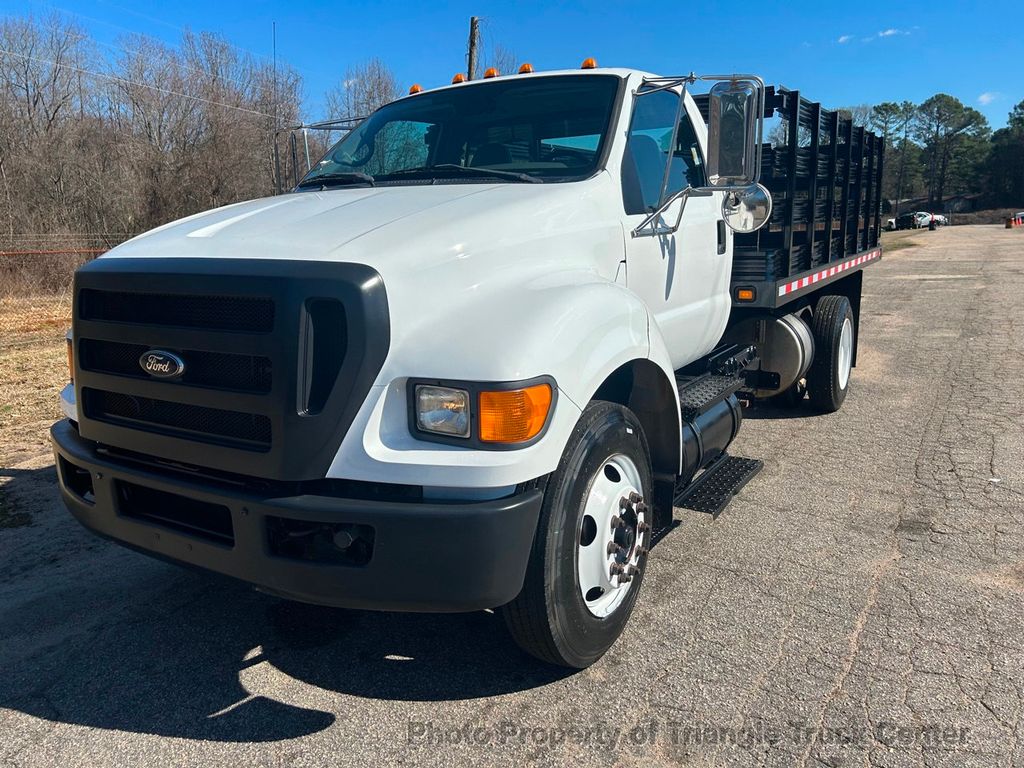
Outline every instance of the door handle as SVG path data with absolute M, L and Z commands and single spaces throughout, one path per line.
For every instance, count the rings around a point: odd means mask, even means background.
M 720 256 L 726 252 L 726 226 L 724 220 L 720 219 L 717 223 L 717 252 Z

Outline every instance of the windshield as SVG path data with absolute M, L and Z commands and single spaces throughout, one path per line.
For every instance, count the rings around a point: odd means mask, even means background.
M 572 181 L 590 176 L 597 170 L 613 113 L 619 78 L 611 75 L 576 75 L 512 79 L 418 94 L 382 107 L 336 144 L 299 184 L 299 188 L 346 184 L 417 183 Z

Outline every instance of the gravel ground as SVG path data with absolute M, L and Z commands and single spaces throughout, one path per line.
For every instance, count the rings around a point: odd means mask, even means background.
M 283 766 L 425 764 L 755 765 L 1024 766 L 1024 476 L 1021 384 L 1024 379 L 1024 232 L 993 227 L 958 227 L 914 235 L 918 245 L 894 253 L 867 271 L 859 362 L 845 407 L 831 416 L 753 410 L 733 452 L 765 459 L 765 468 L 717 521 L 678 509 L 679 526 L 657 546 L 636 612 L 623 638 L 599 664 L 576 675 L 539 666 L 517 652 L 491 612 L 452 617 L 361 613 L 292 605 L 229 582 L 181 570 L 91 537 L 76 525 L 57 502 L 50 456 L 24 454 L 41 441 L 31 418 L 0 473 L 6 505 L 32 518 L 28 526 L 0 529 L 0 766 Z

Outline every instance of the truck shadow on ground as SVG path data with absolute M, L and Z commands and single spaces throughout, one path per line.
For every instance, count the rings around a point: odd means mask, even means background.
M 743 408 L 743 419 L 748 420 L 782 420 L 806 418 L 812 418 L 823 415 L 816 411 L 809 401 L 805 400 L 793 406 L 780 406 L 767 401 L 757 401 L 751 406 Z
M 452 615 L 391 614 L 323 608 L 292 603 L 258 593 L 243 584 L 166 565 L 108 543 L 80 539 L 73 520 L 56 503 L 45 513 L 51 522 L 20 529 L 20 534 L 91 544 L 88 560 L 75 578 L 59 569 L 30 576 L 28 590 L 34 594 L 2 597 L 0 636 L 0 706 L 45 720 L 106 729 L 227 742 L 272 741 L 308 735 L 329 728 L 346 705 L 342 695 L 389 700 L 438 702 L 498 695 L 545 685 L 571 674 L 525 657 L 507 636 L 500 616 L 490 612 Z

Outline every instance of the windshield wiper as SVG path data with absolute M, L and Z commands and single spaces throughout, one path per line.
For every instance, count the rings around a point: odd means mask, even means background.
M 333 172 L 319 175 L 305 179 L 296 186 L 297 189 L 319 186 L 323 188 L 330 186 L 357 183 L 368 184 L 373 187 L 375 181 L 374 177 L 368 174 L 359 172 Z
M 528 183 L 543 183 L 543 180 L 525 173 L 480 167 L 467 166 L 446 163 L 427 167 L 405 169 L 386 174 L 387 177 L 418 174 L 416 175 L 429 174 L 434 171 L 440 171 L 446 173 L 462 173 L 475 176 L 505 179 Z

